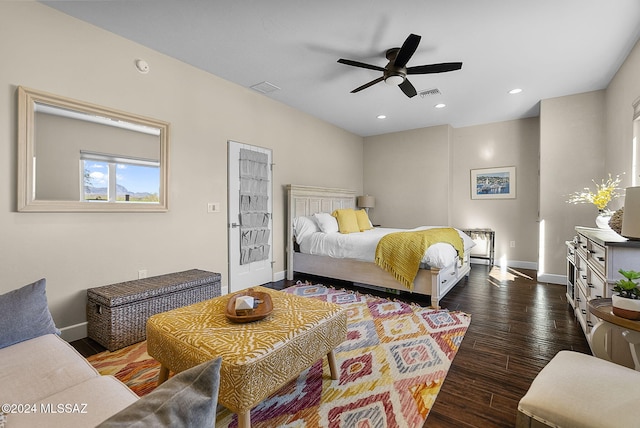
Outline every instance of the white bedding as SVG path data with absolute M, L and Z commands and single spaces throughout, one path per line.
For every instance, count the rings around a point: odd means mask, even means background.
M 319 231 L 305 231 L 305 233 L 296 233 L 296 239 L 300 248 L 300 252 L 313 255 L 323 255 L 338 258 L 347 258 L 370 262 L 374 261 L 376 248 L 379 241 L 384 235 L 395 232 L 421 230 L 444 226 L 424 226 L 412 229 L 376 228 L 362 232 L 345 234 L 339 233 L 326 233 Z M 452 245 L 445 243 L 437 243 L 428 248 L 421 262 L 428 267 L 443 268 L 455 262 L 457 253 Z M 457 229 L 464 242 L 465 253 L 469 251 L 475 244 L 468 235 Z M 293 226 L 303 224 L 297 218 Z

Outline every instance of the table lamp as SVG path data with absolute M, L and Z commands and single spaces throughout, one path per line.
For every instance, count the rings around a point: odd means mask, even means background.
M 632 240 L 640 240 L 640 186 L 635 187 L 630 187 L 626 188 L 625 196 L 624 209 L 622 220 L 622 226 L 621 235 Z
M 358 196 L 357 199 L 357 203 L 358 207 L 363 208 L 364 208 L 368 216 L 369 210 L 369 208 L 374 208 L 375 206 L 375 198 L 372 196 L 368 195 L 364 195 L 362 196 Z

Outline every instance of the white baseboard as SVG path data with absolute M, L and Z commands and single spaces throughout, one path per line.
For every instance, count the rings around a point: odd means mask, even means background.
M 539 274 L 537 278 L 538 282 L 544 282 L 556 284 L 565 285 L 567 284 L 567 279 L 566 275 L 549 274 L 543 273 L 544 274 Z
M 567 279 L 566 275 L 562 275 L 543 273 L 542 274 L 538 273 L 537 278 L 537 282 L 543 282 L 555 284 L 566 285 Z M 537 271 L 539 265 L 535 262 L 531 262 L 512 260 L 507 260 L 507 267 L 515 269 L 525 269 Z M 474 264 L 481 264 L 485 265 L 488 264 L 488 261 L 480 259 L 476 259 L 476 262 L 472 257 L 471 262 Z M 500 260 L 496 259 L 495 266 L 501 267 Z
M 286 269 L 285 271 L 277 272 L 274 273 L 273 277 L 273 281 L 275 282 L 283 280 L 286 278 Z
M 478 258 L 470 257 L 470 263 L 472 264 L 489 265 L 489 262 L 491 262 L 487 259 L 482 259 Z
M 60 328 L 61 332 L 61 336 L 66 342 L 71 342 L 85 338 L 88 336 L 88 331 L 87 329 L 88 323 L 84 322 L 74 325 Z
M 538 265 L 536 262 L 532 262 L 513 260 L 506 260 L 506 267 L 534 270 L 538 270 Z M 488 265 L 489 261 L 485 259 L 478 259 L 471 257 L 470 262 L 472 264 Z M 495 259 L 494 262 L 495 266 L 502 267 L 500 259 Z
M 507 266 L 513 268 L 517 268 L 533 270 L 537 271 L 538 267 L 538 263 L 536 262 L 518 261 L 512 260 L 508 260 L 507 262 Z

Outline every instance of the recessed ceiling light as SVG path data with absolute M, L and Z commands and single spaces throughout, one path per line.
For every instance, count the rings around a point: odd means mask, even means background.
M 382 114 L 380 115 L 379 116 L 378 114 L 377 119 L 386 119 L 387 116 Z
M 440 104 L 436 104 L 434 107 L 438 109 L 442 109 L 442 108 L 446 107 L 446 104 L 442 103 L 438 103 Z
M 518 94 L 522 92 L 522 89 L 520 88 L 515 88 L 511 90 L 510 89 L 509 94 Z

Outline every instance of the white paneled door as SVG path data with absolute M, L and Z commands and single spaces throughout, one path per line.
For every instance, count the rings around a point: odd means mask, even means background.
M 273 281 L 272 247 L 272 150 L 231 141 L 228 141 L 228 202 L 229 294 L 246 288 L 267 283 Z

